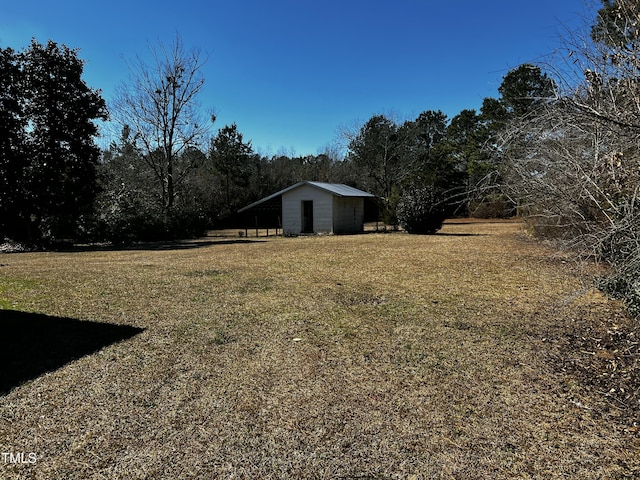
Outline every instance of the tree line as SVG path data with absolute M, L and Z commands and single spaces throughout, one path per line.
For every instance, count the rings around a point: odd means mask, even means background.
M 382 201 L 382 219 L 389 224 L 410 227 L 406 219 L 423 209 L 424 199 L 438 218 L 485 210 L 484 214 L 506 215 L 513 209 L 498 190 L 480 183 L 497 169 L 490 147 L 511 114 L 520 114 L 521 88 L 544 88 L 545 76 L 537 67 L 517 68 L 505 77 L 499 99 L 486 99 L 481 112 L 465 110 L 451 120 L 440 111 L 426 110 L 413 120 L 400 121 L 381 114 L 375 115 L 360 127 L 342 131 L 343 152 L 336 149 L 310 156 L 278 155 L 268 157 L 257 154 L 234 122 L 213 132 L 214 114 L 204 114 L 198 99 L 205 80 L 200 69 L 206 60 L 198 49 L 186 50 L 178 36 L 170 46 L 160 45 L 152 51 L 152 63 L 137 60 L 129 65 L 133 78 L 120 86 L 108 106 L 98 91 L 87 86 L 82 77 L 83 64 L 78 51 L 50 41 L 44 46 L 34 39 L 25 50 L 0 49 L 0 180 L 0 237 L 37 245 L 66 241 L 110 241 L 118 243 L 200 235 L 205 229 L 232 224 L 238 208 L 302 180 L 348 183 L 378 195 Z M 108 119 L 121 127 L 118 138 L 102 151 L 96 146 L 97 122 Z

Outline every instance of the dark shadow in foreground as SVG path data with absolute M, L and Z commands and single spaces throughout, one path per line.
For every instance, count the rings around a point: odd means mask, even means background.
M 47 315 L 0 309 L 0 395 L 4 395 L 14 388 L 27 381 L 59 368 L 72 361 L 97 351 L 111 344 L 131 338 L 144 330 L 136 327 L 48 316 Z

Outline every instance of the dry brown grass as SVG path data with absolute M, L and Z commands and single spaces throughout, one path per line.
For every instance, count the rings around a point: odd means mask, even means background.
M 17 387 L 0 398 L 0 452 L 36 452 L 37 464 L 13 465 L 0 462 L 0 478 L 77 479 L 208 478 L 582 478 L 637 478 L 640 474 L 640 445 L 629 416 L 617 415 L 610 401 L 561 360 L 567 355 L 582 358 L 566 339 L 586 326 L 605 321 L 629 325 L 619 303 L 606 299 L 590 289 L 589 279 L 520 234 L 519 222 L 469 222 L 447 223 L 439 236 L 412 236 L 398 233 L 241 241 L 211 237 L 197 242 L 128 250 L 14 254 L 0 257 L 0 305 L 18 310 L 144 328 L 143 333 L 76 360 Z

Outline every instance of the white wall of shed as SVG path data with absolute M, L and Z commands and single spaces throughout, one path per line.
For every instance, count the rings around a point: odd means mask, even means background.
M 300 234 L 302 229 L 302 201 L 313 201 L 313 224 L 315 233 L 329 233 L 333 232 L 333 194 L 308 185 L 303 185 L 295 189 L 282 194 L 282 226 L 284 234 Z

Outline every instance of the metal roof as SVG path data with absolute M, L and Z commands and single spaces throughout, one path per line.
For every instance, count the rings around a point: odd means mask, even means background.
M 300 187 L 304 185 L 308 185 L 328 192 L 339 197 L 375 197 L 375 195 L 344 184 L 318 182 L 310 181 L 302 181 L 266 197 L 238 210 L 239 213 L 248 210 L 275 198 L 285 193 Z
M 316 182 L 309 181 L 307 182 L 301 182 L 329 192 L 338 196 L 343 197 L 375 197 L 375 195 L 369 193 L 347 185 L 343 184 L 330 183 Z

